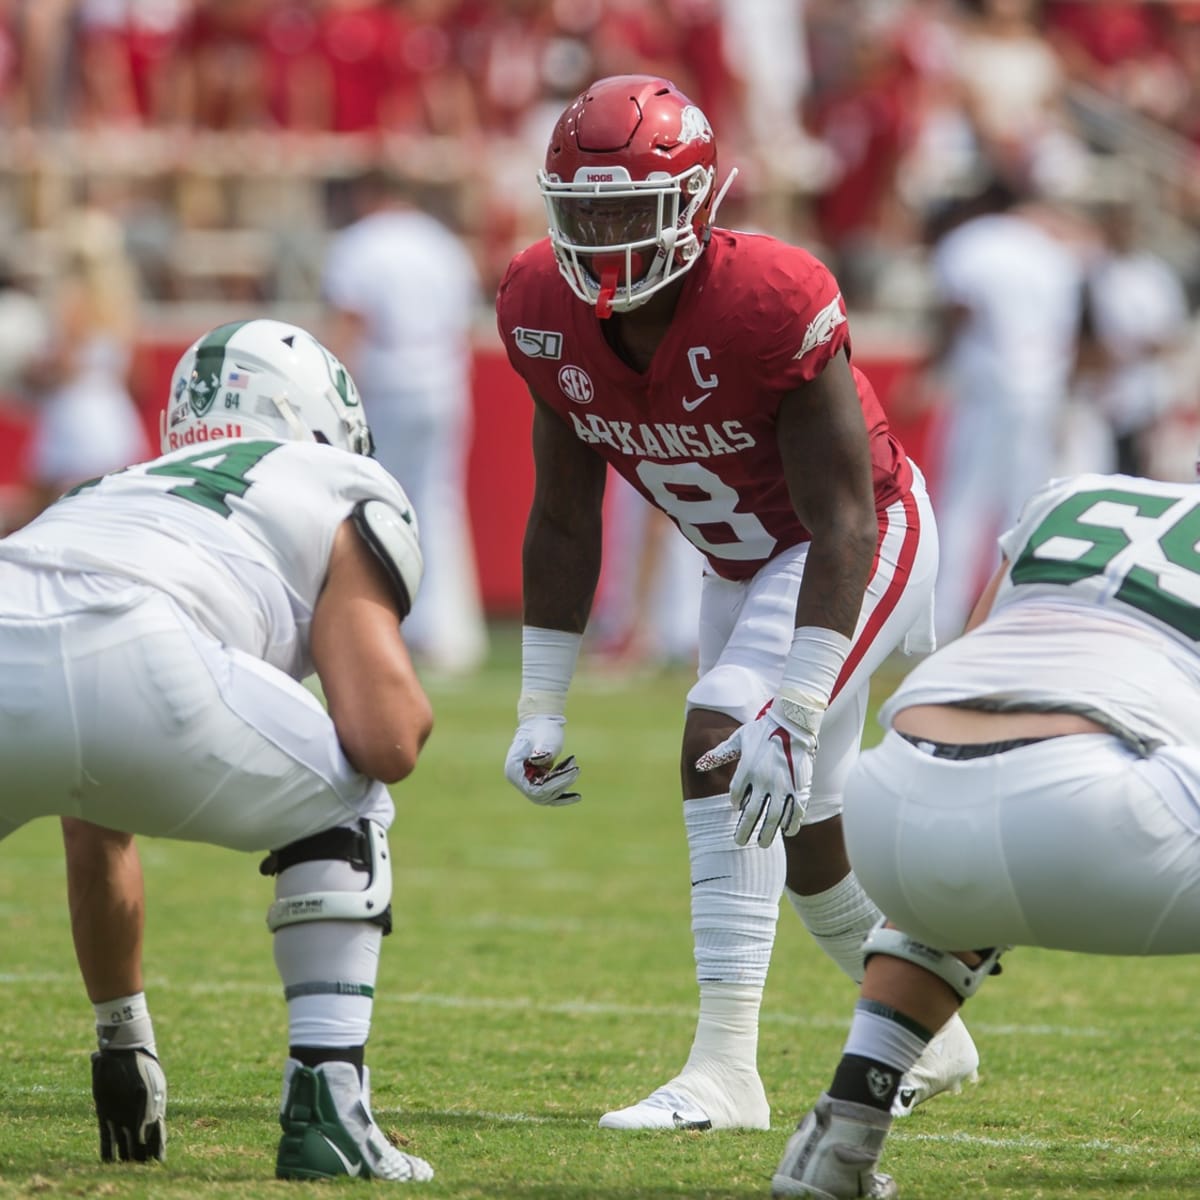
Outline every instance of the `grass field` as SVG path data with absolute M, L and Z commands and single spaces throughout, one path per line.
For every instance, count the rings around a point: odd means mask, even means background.
M 504 783 L 501 766 L 513 725 L 516 679 L 511 639 L 504 639 L 493 667 L 469 684 L 431 688 L 439 722 L 418 771 L 397 793 L 395 932 L 385 943 L 370 1055 L 377 1118 L 433 1163 L 438 1178 L 407 1192 L 427 1197 L 551 1200 L 764 1197 L 788 1131 L 831 1076 L 848 1022 L 855 990 L 811 944 L 785 905 L 764 1011 L 759 1063 L 775 1110 L 771 1132 L 620 1135 L 596 1129 L 599 1113 L 638 1098 L 682 1066 L 693 1030 L 695 1002 L 688 910 L 687 857 L 677 795 L 677 751 L 685 678 L 670 675 L 621 684 L 584 673 L 571 696 L 569 746 L 581 760 L 583 803 L 563 810 L 538 810 Z M 273 1181 L 279 1077 L 287 1026 L 264 919 L 271 889 L 252 856 L 175 843 L 142 842 L 148 889 L 147 990 L 171 1090 L 166 1166 L 104 1167 L 98 1162 L 89 1087 L 92 1013 L 76 977 L 65 915 L 63 869 L 56 824 L 46 821 L 23 830 L 0 847 L 0 914 L 5 924 L 0 1035 L 0 1195 L 178 1198 L 267 1197 L 344 1185 L 294 1185 Z M 959 1097 L 939 1098 L 896 1127 L 884 1161 L 908 1199 L 1200 1196 L 1200 1052 L 1196 1024 L 1200 964 L 1194 959 L 1136 961 L 1017 951 L 966 1010 L 983 1058 L 981 1083 Z

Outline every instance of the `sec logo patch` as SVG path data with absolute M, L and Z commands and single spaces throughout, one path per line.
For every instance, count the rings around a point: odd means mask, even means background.
M 561 368 L 558 374 L 558 382 L 561 390 L 566 397 L 576 403 L 583 404 L 589 404 L 595 395 L 592 383 L 587 373 L 579 367 L 569 365 Z

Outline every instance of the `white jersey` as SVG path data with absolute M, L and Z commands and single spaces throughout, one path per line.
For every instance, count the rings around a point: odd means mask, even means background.
M 960 704 L 992 711 L 1071 711 L 1091 717 L 1144 752 L 1161 745 L 1200 747 L 1200 726 L 1195 719 L 1195 699 L 1200 678 L 1200 486 L 1115 475 L 1086 475 L 1052 481 L 1030 498 L 1018 522 L 999 541 L 1008 564 L 988 621 L 919 664 L 879 712 L 886 728 L 900 709 L 921 704 Z
M 374 460 L 323 444 L 235 438 L 201 450 L 191 446 L 103 477 L 73 490 L 28 525 L 0 541 L 0 560 L 71 571 L 100 573 L 143 582 L 169 595 L 196 623 L 218 641 L 254 656 L 298 679 L 310 673 L 309 631 L 313 609 L 324 582 L 335 532 L 360 499 L 381 499 L 407 512 L 408 502 L 396 481 Z M 11 615 L 0 596 L 0 616 Z

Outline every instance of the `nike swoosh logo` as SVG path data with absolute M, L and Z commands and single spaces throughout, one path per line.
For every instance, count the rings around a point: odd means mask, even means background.
M 321 1136 L 328 1146 L 330 1147 L 341 1162 L 345 1170 L 346 1174 L 352 1177 L 357 1177 L 360 1173 L 362 1169 L 362 1161 L 352 1164 L 343 1151 L 330 1139 L 323 1132 Z
M 702 404 L 708 397 L 708 393 L 703 393 L 691 401 L 684 396 L 681 401 L 683 409 L 688 412 L 692 412 Z
M 729 875 L 708 877 L 692 881 L 691 884 L 692 888 L 704 883 L 733 878 Z
M 785 730 L 781 727 L 777 727 L 767 737 L 772 738 L 778 738 L 785 756 L 789 771 L 792 787 L 795 788 L 795 775 L 790 742 L 790 738 Z

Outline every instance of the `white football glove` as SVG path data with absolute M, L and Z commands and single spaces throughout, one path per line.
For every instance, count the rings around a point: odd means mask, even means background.
M 818 731 L 825 706 L 814 698 L 806 698 L 810 703 L 777 697 L 754 720 L 741 725 L 732 735 L 700 757 L 695 764 L 699 771 L 708 771 L 738 760 L 730 788 L 731 805 L 741 813 L 734 834 L 735 844 L 745 847 L 758 827 L 758 844 L 766 849 L 781 828 L 785 836 L 792 836 L 800 829 L 810 796 Z
M 572 755 L 554 765 L 563 749 L 565 717 L 555 715 L 530 715 L 520 722 L 507 756 L 505 767 L 506 778 L 532 802 L 545 806 L 566 806 L 577 802 L 582 798 L 578 792 L 568 791 L 578 777 L 580 769 Z

